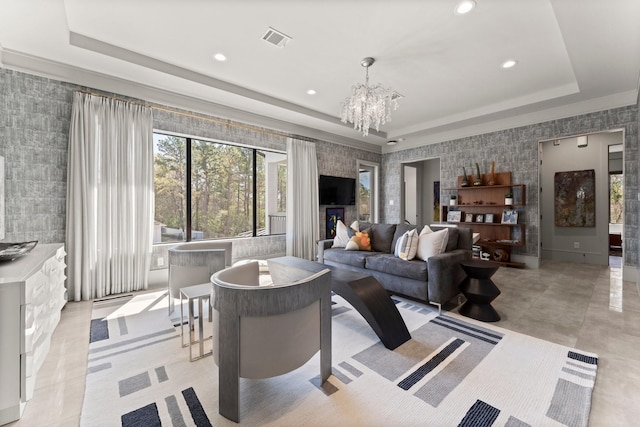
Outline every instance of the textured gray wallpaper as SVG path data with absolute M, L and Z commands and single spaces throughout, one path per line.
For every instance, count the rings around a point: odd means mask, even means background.
M 63 242 L 65 238 L 66 186 L 68 134 L 71 111 L 72 93 L 77 86 L 0 68 L 0 155 L 5 157 L 5 214 L 6 232 L 4 241 L 11 242 L 38 240 L 43 243 Z
M 516 253 L 537 257 L 538 227 L 538 195 L 535 190 L 538 186 L 538 140 L 548 139 L 621 128 L 625 130 L 625 265 L 638 266 L 638 170 L 640 166 L 638 148 L 639 104 L 572 117 L 420 147 L 383 155 L 320 141 L 317 145 L 319 173 L 356 178 L 356 160 L 381 163 L 382 209 L 381 215 L 383 222 L 399 222 L 401 209 L 397 202 L 391 207 L 386 201 L 400 194 L 400 163 L 440 156 L 442 173 L 441 188 L 453 187 L 455 178 L 461 174 L 462 167 L 479 163 L 485 172 L 495 160 L 497 171 L 512 170 L 514 183 L 523 183 L 528 186 L 526 219 L 527 227 L 527 245 Z M 0 156 L 5 156 L 6 235 L 4 241 L 38 240 L 44 243 L 63 242 L 65 238 L 66 180 L 68 133 L 73 91 L 82 88 L 74 85 L 0 68 Z M 157 129 L 230 141 L 284 151 L 287 144 L 283 136 L 172 113 L 154 110 L 154 125 Z M 242 245 L 242 252 L 250 256 L 252 247 L 261 245 L 261 239 L 253 239 Z M 263 239 L 268 250 L 279 251 L 284 245 L 271 239 Z M 355 207 L 346 207 L 345 221 L 355 220 Z M 321 207 L 320 235 L 324 236 L 325 207 Z
M 388 200 L 391 196 L 400 194 L 401 163 L 436 157 L 441 158 L 441 189 L 456 187 L 457 176 L 462 175 L 462 168 L 466 166 L 467 174 L 475 173 L 475 163 L 478 162 L 482 173 L 489 173 L 491 162 L 495 161 L 495 172 L 512 171 L 512 183 L 527 184 L 526 216 L 520 221 L 527 224 L 526 246 L 514 249 L 513 253 L 537 257 L 539 236 L 538 187 L 538 141 L 616 129 L 625 130 L 625 246 L 625 265 L 638 265 L 638 173 L 639 163 L 638 142 L 638 105 L 625 107 L 489 133 L 391 153 L 383 156 L 383 200 Z M 398 202 L 391 206 L 385 202 L 383 217 L 386 222 L 398 222 L 400 218 L 400 207 Z M 444 190 L 442 200 L 448 200 L 448 193 Z

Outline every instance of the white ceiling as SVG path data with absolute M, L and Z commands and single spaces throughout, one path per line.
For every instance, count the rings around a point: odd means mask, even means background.
M 237 119 L 247 118 L 253 122 L 312 136 L 314 132 L 325 132 L 325 138 L 363 145 L 373 144 L 387 151 L 421 145 L 458 137 L 631 104 L 637 101 L 640 70 L 640 0 L 476 0 L 477 8 L 462 17 L 452 12 L 459 0 L 109 0 L 0 0 L 0 59 L 2 66 L 115 92 Z M 392 121 L 366 138 L 339 120 L 340 102 L 349 94 L 351 85 L 364 81 L 364 70 L 358 63 L 366 56 L 377 58 L 370 70 L 370 84 L 380 83 L 404 95 L 398 110 L 392 113 Z M 260 38 L 270 26 L 293 38 L 284 48 L 273 47 Z M 516 68 L 501 70 L 500 63 L 509 58 L 519 60 Z M 405 139 L 392 149 L 384 144 L 386 139 Z M 211 57 L 221 51 L 229 60 L 220 63 Z M 312 88 L 318 92 L 312 97 L 305 92 Z

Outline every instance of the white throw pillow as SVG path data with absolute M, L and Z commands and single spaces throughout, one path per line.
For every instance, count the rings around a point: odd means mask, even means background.
M 394 255 L 404 260 L 411 260 L 415 258 L 418 246 L 419 237 L 417 231 L 413 229 L 406 232 L 397 240 Z
M 332 247 L 333 248 L 342 248 L 346 247 L 353 233 L 350 235 L 349 231 L 344 223 L 339 219 L 336 225 L 336 233 Z
M 419 239 L 416 257 L 425 261 L 430 257 L 444 252 L 446 248 L 448 239 L 448 230 L 446 227 L 445 229 L 433 232 L 430 228 L 428 232 L 421 232 Z
M 419 236 L 423 236 L 421 235 L 431 233 L 433 232 L 428 225 L 425 225 L 419 234 Z

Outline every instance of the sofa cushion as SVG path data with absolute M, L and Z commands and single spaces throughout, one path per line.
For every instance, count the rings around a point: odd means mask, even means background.
M 446 247 L 445 252 L 449 252 L 454 250 L 458 248 L 458 243 L 459 229 L 456 227 L 451 227 L 449 228 L 448 229 L 448 238 Z
M 374 252 L 360 251 L 347 251 L 342 248 L 328 248 L 330 249 L 325 249 L 323 258 L 325 262 L 328 261 L 335 263 L 344 264 L 356 267 L 363 268 L 365 267 L 365 262 L 366 258 L 375 254 Z
M 399 258 L 405 260 L 410 260 L 414 259 L 416 255 L 419 237 L 417 232 L 414 228 L 404 233 L 397 241 L 395 246 L 394 255 Z
M 445 227 L 436 225 L 432 227 L 426 226 L 423 228 L 418 228 L 418 230 L 422 230 L 421 232 L 425 230 L 425 228 L 434 231 L 439 231 L 445 229 L 445 228 L 449 230 L 447 243 L 444 252 L 449 252 L 459 248 L 459 239 L 460 229 L 457 227 Z
M 398 258 L 391 254 L 377 254 L 366 258 L 366 268 L 370 270 L 383 272 L 389 274 L 413 279 L 427 282 L 427 263 L 420 260 L 405 261 Z
M 345 247 L 345 251 L 371 251 L 371 240 L 369 236 L 368 232 L 364 231 L 362 232 L 356 232 L 354 236 L 349 239 L 349 241 Z
M 352 227 L 356 227 L 357 228 L 356 231 L 363 231 L 371 227 L 372 223 L 368 222 L 360 221 L 354 221 L 354 223 L 352 223 Z
M 418 248 L 416 257 L 425 261 L 430 257 L 444 252 L 448 243 L 448 239 L 449 227 L 438 231 L 433 231 L 427 226 L 425 226 L 419 236 Z
M 373 251 L 388 253 L 393 253 L 392 243 L 396 227 L 396 224 L 378 224 L 376 223 L 371 225 L 369 229 L 370 231 L 369 235 L 371 239 L 371 247 Z M 362 224 L 359 225 L 362 231 Z
M 419 233 L 422 228 L 412 224 L 408 224 L 402 223 L 401 224 L 397 224 L 396 227 L 392 243 L 392 247 L 395 248 L 398 239 L 405 233 L 410 230 L 414 229 Z

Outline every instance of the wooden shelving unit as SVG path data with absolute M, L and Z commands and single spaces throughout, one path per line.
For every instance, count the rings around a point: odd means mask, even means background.
M 449 207 L 449 211 L 458 209 L 461 213 L 461 221 L 457 223 L 459 227 L 467 227 L 472 229 L 474 233 L 479 233 L 481 239 L 475 244 L 480 246 L 482 251 L 490 254 L 491 260 L 505 266 L 524 268 L 525 263 L 511 261 L 511 248 L 524 246 L 526 242 L 526 226 L 521 221 L 524 213 L 522 208 L 526 205 L 526 186 L 522 184 L 511 184 L 511 172 L 500 172 L 493 175 L 494 185 L 473 186 L 474 176 L 467 176 L 470 186 L 462 187 L 463 176 L 458 177 L 457 187 L 449 190 L 455 191 L 457 196 L 457 204 Z M 518 211 L 518 224 L 505 224 L 501 223 L 503 211 L 510 209 Z M 505 193 L 513 193 L 513 204 L 505 205 Z M 488 183 L 492 175 L 483 173 L 482 178 L 483 185 Z M 484 222 L 487 214 L 493 215 L 492 222 Z M 467 215 L 472 214 L 472 221 L 467 221 Z M 482 215 L 483 221 L 478 223 L 478 215 Z

